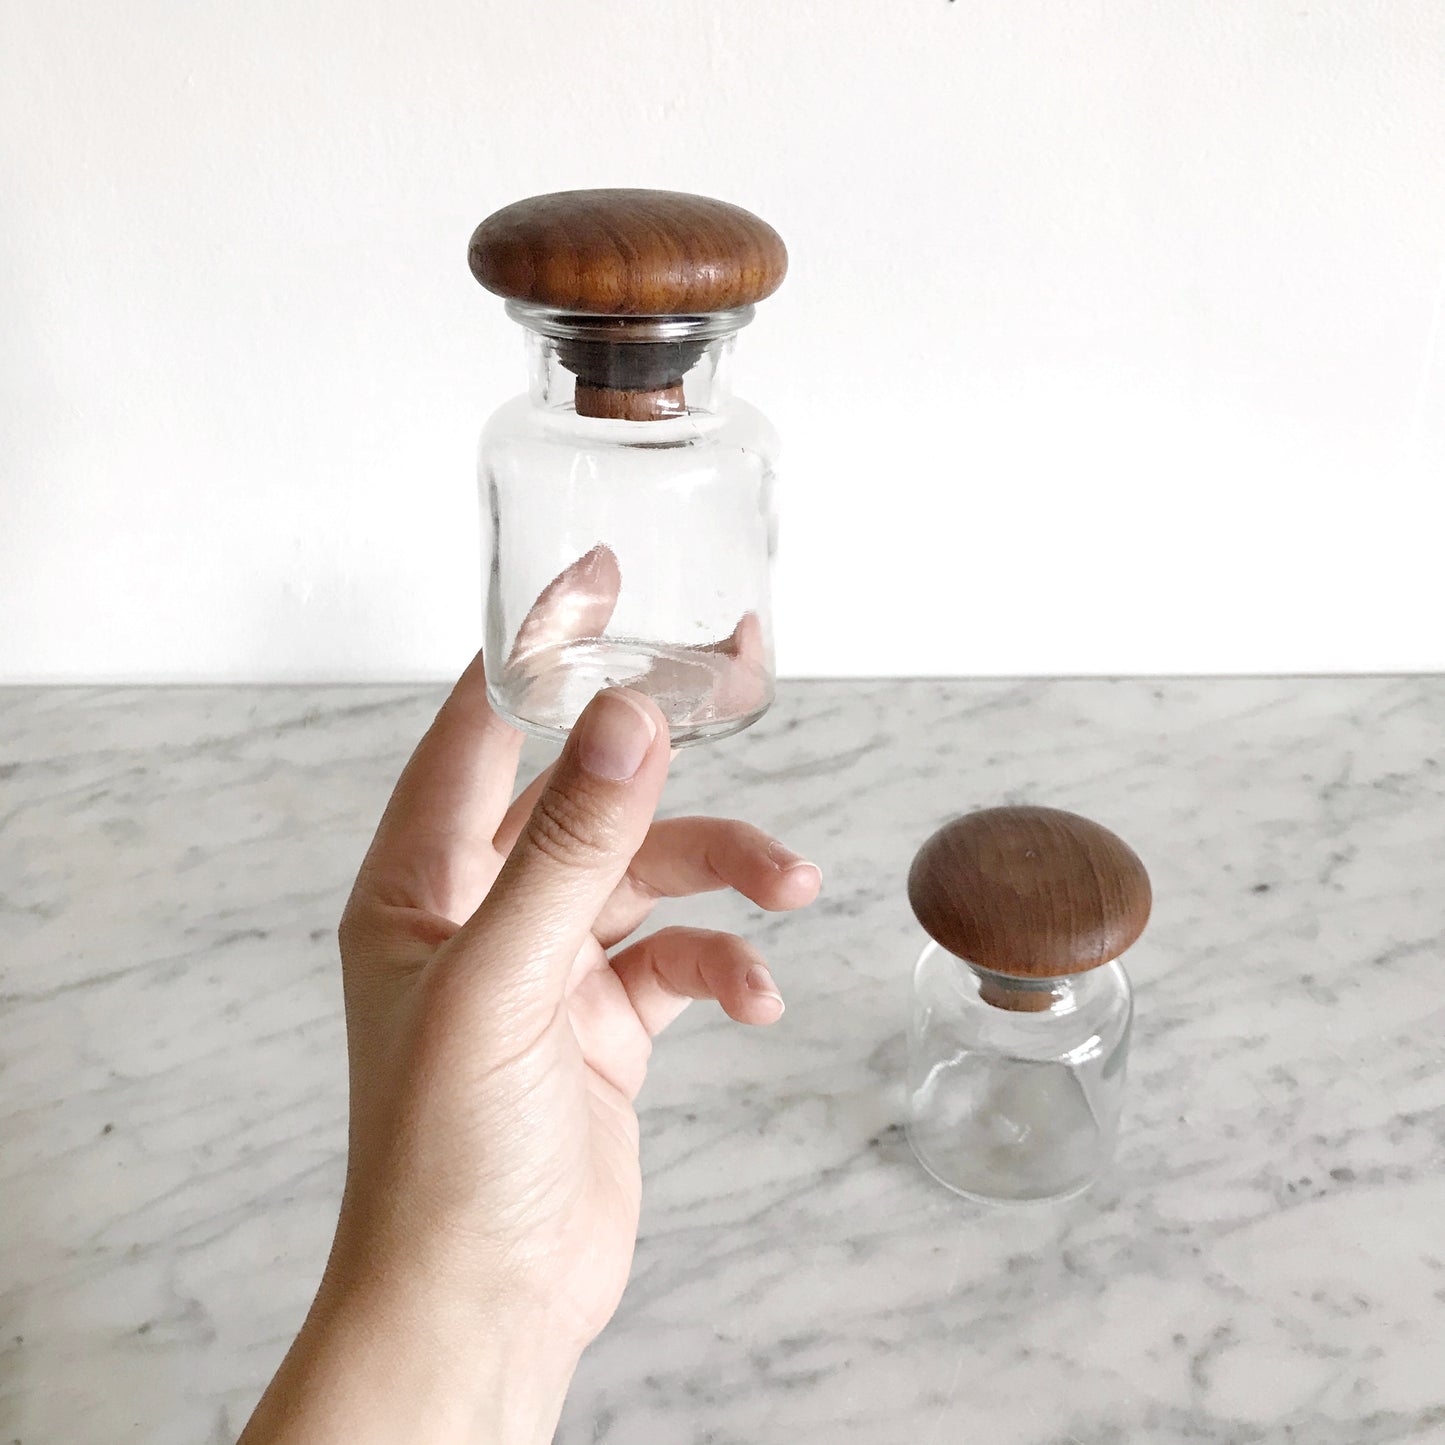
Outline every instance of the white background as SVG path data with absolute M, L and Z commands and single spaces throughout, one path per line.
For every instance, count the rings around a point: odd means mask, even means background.
M 521 195 L 578 185 L 654 185 L 712 193 L 752 207 L 789 241 L 794 270 L 738 347 L 738 389 L 769 411 L 785 436 L 784 549 L 777 600 L 781 670 L 792 675 L 1435 669 L 1445 667 L 1439 559 L 1445 530 L 1445 6 L 1438 0 L 448 0 L 0 1 L 0 680 L 425 677 L 452 673 L 480 635 L 473 441 L 484 414 L 523 384 L 519 335 L 465 268 L 467 236 L 485 213 Z

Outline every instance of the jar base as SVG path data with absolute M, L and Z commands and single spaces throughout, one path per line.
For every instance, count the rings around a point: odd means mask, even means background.
M 529 734 L 556 740 L 565 739 L 581 711 L 597 692 L 610 687 L 629 687 L 653 699 L 668 722 L 672 745 L 679 748 L 732 735 L 750 726 L 765 713 L 773 698 L 769 675 L 745 656 L 719 648 L 680 646 L 632 639 L 604 637 L 580 639 L 535 650 L 509 663 L 496 679 L 489 679 L 489 701 L 501 717 Z
M 920 1166 L 937 1183 L 954 1194 L 969 1201 L 989 1206 L 1024 1207 L 1061 1203 L 1082 1196 L 1097 1182 L 1102 1170 L 1061 1188 L 1038 1192 L 987 1192 L 980 1186 L 969 1187 L 952 1180 L 934 1164 L 916 1136 L 913 1128 L 910 1124 L 906 1130 L 911 1149 Z
M 953 1191 L 989 1203 L 1031 1203 L 1067 1198 L 1082 1192 L 1099 1173 L 1112 1150 L 1112 1133 L 1101 1128 L 1080 1073 L 1057 1059 L 1040 1060 L 955 1049 L 918 1079 L 910 1092 L 907 1132 L 911 1148 L 927 1172 Z

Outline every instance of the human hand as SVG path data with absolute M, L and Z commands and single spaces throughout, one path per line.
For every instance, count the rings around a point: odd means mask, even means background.
M 547 1441 L 578 1354 L 616 1309 L 631 1263 L 641 1197 L 635 1100 L 655 1036 L 694 998 L 715 998 L 738 1021 L 767 1025 L 782 1015 L 782 1001 L 759 955 L 736 935 L 671 927 L 607 956 L 645 921 L 656 898 L 733 887 L 765 909 L 796 909 L 817 896 L 819 872 L 746 823 L 700 817 L 652 822 L 670 761 L 666 724 L 654 704 L 632 692 L 604 692 L 585 711 L 556 765 L 509 806 L 521 739 L 489 710 L 480 660 L 464 675 L 405 770 L 358 877 L 340 929 L 351 1067 L 351 1129 L 347 1185 L 331 1260 L 311 1316 L 243 1438 L 247 1444 L 385 1440 Z

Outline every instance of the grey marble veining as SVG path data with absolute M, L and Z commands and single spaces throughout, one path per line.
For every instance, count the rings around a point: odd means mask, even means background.
M 824 866 L 825 896 L 809 915 L 765 918 L 733 898 L 670 906 L 667 917 L 744 927 L 767 951 L 790 1002 L 778 1029 L 751 1033 L 698 1006 L 660 1043 L 643 1101 L 647 1201 L 633 1282 L 615 1323 L 584 1360 L 558 1436 L 563 1445 L 953 1445 L 1107 1445 L 1195 1441 L 1353 1445 L 1445 1439 L 1445 678 L 1287 681 L 797 684 L 751 734 L 678 759 L 668 809 L 734 811 L 771 828 Z M 0 693 L 0 1445 L 230 1442 L 301 1317 L 323 1260 L 341 1179 L 345 1093 L 334 921 L 377 812 L 440 695 L 435 689 L 16 690 Z M 949 813 L 1027 798 L 1093 814 L 1135 843 L 1155 877 L 1156 918 L 1130 960 L 1139 1010 L 1121 1152 L 1109 1181 L 1068 1205 L 992 1211 L 955 1200 L 918 1171 L 901 1136 L 899 1074 L 909 972 L 919 943 L 902 891 L 911 849 Z

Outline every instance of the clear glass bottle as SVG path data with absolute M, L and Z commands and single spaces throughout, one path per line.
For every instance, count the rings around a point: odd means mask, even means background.
M 525 329 L 529 393 L 503 405 L 484 426 L 478 462 L 487 558 L 485 642 L 491 703 L 503 716 L 532 733 L 562 737 L 597 690 L 624 684 L 651 695 L 667 718 L 675 747 L 736 733 L 764 714 L 774 696 L 770 584 L 776 537 L 774 478 L 777 434 L 756 409 L 730 396 L 730 361 L 736 333 L 753 317 L 752 303 L 780 282 L 786 256 L 770 227 L 732 206 L 668 192 L 569 192 L 519 203 L 484 221 L 472 240 L 472 268 L 484 284 L 508 297 L 508 313 Z M 768 266 L 745 273 L 748 244 L 769 239 Z
M 1112 1157 L 1123 1099 L 1133 1006 L 1131 988 L 1119 959 L 1143 931 L 1152 904 L 1148 876 L 1136 855 L 1114 834 L 1087 819 L 1053 809 L 1008 806 L 967 815 L 944 826 L 920 848 L 909 876 L 910 902 L 931 938 L 915 968 L 908 1052 L 908 1135 L 916 1156 L 933 1178 L 966 1197 L 992 1202 L 1057 1200 L 1080 1193 L 1096 1180 Z

